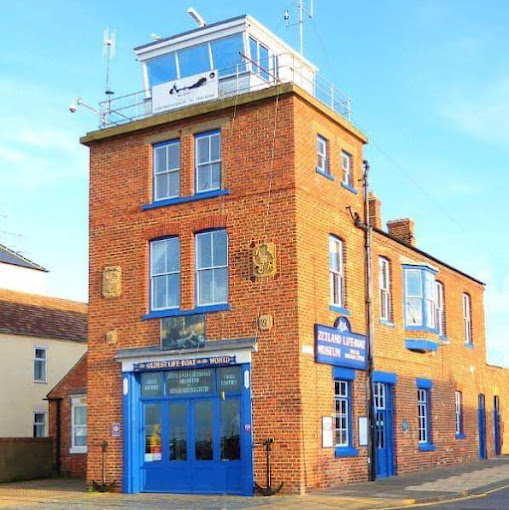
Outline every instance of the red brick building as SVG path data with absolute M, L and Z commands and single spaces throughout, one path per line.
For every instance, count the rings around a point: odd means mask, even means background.
M 88 480 L 101 479 L 101 442 L 107 439 L 107 482 L 122 480 L 123 491 L 253 493 L 253 483 L 265 486 L 265 441 L 273 439 L 271 463 L 273 486 L 292 493 L 369 478 L 369 443 L 376 478 L 500 454 L 507 395 L 507 372 L 486 366 L 482 282 L 417 249 L 411 220 L 391 221 L 388 232 L 382 230 L 379 201 L 371 195 L 366 219 L 362 187 L 364 135 L 349 120 L 349 102 L 336 91 L 325 99 L 314 86 L 318 81 L 315 67 L 250 17 L 243 16 L 139 47 L 135 50 L 144 70 L 145 94 L 136 107 L 144 113 L 107 112 L 105 128 L 86 135 L 81 141 L 90 148 L 90 273 L 88 395 Z M 368 365 L 369 339 L 373 342 L 373 368 Z M 368 288 L 373 295 L 370 320 L 367 315 Z M 370 259 L 364 249 L 367 234 L 373 248 Z M 366 261 L 370 261 L 371 285 L 367 281 Z

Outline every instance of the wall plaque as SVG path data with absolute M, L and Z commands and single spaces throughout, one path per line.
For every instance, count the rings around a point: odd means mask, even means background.
M 117 330 L 113 330 L 106 332 L 105 336 L 106 340 L 106 343 L 110 345 L 116 344 L 118 340 L 118 337 Z
M 115 298 L 121 296 L 121 266 L 106 266 L 103 271 L 103 284 L 102 293 L 105 298 Z
M 205 314 L 198 314 L 194 315 L 163 318 L 161 321 L 161 350 L 176 350 L 203 347 L 205 343 Z
M 262 243 L 254 246 L 252 254 L 253 268 L 253 276 L 258 278 L 274 276 L 276 273 L 276 248 L 274 243 Z

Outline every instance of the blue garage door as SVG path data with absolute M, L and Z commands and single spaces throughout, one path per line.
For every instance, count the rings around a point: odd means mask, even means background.
M 142 490 L 149 492 L 201 493 L 220 493 L 241 494 L 245 449 L 251 445 L 243 444 L 250 435 L 241 432 L 244 412 L 242 394 L 242 371 L 240 366 L 173 371 L 141 374 L 141 394 L 142 418 L 141 437 L 143 456 L 141 467 L 142 473 Z

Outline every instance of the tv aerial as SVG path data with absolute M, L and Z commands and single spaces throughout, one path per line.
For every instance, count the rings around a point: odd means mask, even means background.
M 313 7 L 314 0 L 310 0 L 309 10 L 305 10 L 303 0 L 294 0 L 295 3 L 298 10 L 298 21 L 294 23 L 290 23 L 291 14 L 288 8 L 284 11 L 283 18 L 287 28 L 299 25 L 299 51 L 303 56 L 304 52 L 304 33 L 303 28 L 304 22 L 308 20 L 313 18 L 314 12 L 314 5 Z

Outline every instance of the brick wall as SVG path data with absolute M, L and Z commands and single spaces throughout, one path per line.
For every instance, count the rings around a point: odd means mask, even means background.
M 85 354 L 74 366 L 59 383 L 48 395 L 49 401 L 49 436 L 53 438 L 56 459 L 56 453 L 57 444 L 56 440 L 58 423 L 57 422 L 58 412 L 57 407 L 60 406 L 60 429 L 61 433 L 60 446 L 60 470 L 63 475 L 84 478 L 86 474 L 87 457 L 87 453 L 71 453 L 72 440 L 71 431 L 72 419 L 71 415 L 72 409 L 72 398 L 78 395 L 86 395 L 87 391 L 87 354 Z

